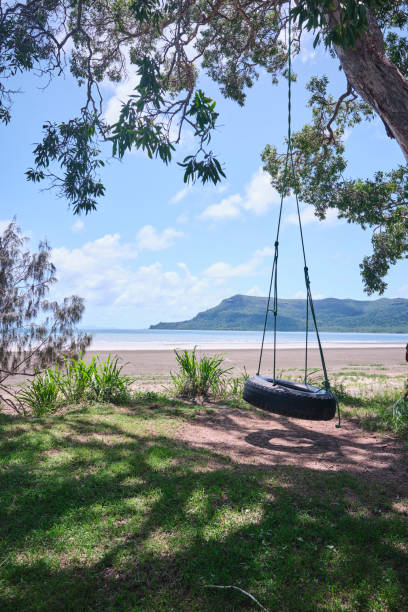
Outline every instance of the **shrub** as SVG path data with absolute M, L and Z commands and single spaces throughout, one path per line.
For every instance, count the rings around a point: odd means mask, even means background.
M 109 354 L 107 358 L 104 362 L 91 362 L 92 368 L 90 368 L 89 389 L 89 396 L 92 400 L 104 402 L 110 402 L 116 404 L 122 404 L 130 400 L 130 387 L 132 379 L 121 374 L 124 366 L 118 366 L 118 358 L 112 359 Z
M 112 358 L 110 354 L 104 362 L 94 357 L 88 365 L 83 358 L 66 360 L 63 371 L 59 370 L 58 365 L 53 370 L 49 369 L 42 374 L 38 374 L 34 380 L 27 384 L 17 396 L 21 405 L 29 409 L 34 416 L 39 416 L 51 412 L 61 405 L 75 404 L 85 400 L 122 404 L 130 400 L 130 387 L 132 379 L 122 374 L 123 366 L 118 366 L 118 358 Z
M 176 390 L 177 395 L 193 398 L 199 396 L 207 397 L 210 393 L 215 396 L 219 395 L 223 384 L 225 375 L 230 372 L 233 368 L 223 369 L 223 357 L 217 354 L 211 357 L 205 355 L 198 361 L 196 354 L 196 346 L 192 351 L 186 350 L 182 352 L 175 351 L 176 359 L 179 366 L 179 372 L 175 374 L 170 373 L 172 379 Z
M 65 368 L 64 374 L 59 378 L 59 385 L 60 391 L 66 403 L 77 403 L 86 397 L 92 374 L 95 368 L 95 356 L 88 365 L 81 356 L 77 359 L 66 359 L 64 364 Z
M 42 416 L 55 410 L 58 406 L 58 399 L 60 387 L 59 379 L 60 375 L 57 365 L 54 370 L 49 369 L 35 378 L 18 394 L 18 398 L 21 404 L 29 408 L 33 416 Z
M 245 383 L 249 376 L 244 366 L 244 370 L 240 376 L 228 378 L 223 379 L 219 386 L 219 395 L 226 399 L 241 399 L 243 392 Z

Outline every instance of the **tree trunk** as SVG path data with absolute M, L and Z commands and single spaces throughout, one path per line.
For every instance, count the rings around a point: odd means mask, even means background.
M 385 125 L 387 133 L 391 138 L 396 138 L 408 163 L 408 82 L 395 65 L 386 57 L 383 37 L 374 12 L 367 8 L 368 27 L 367 31 L 357 39 L 354 48 L 343 48 L 336 45 L 335 50 L 349 83 L 355 90 L 378 114 Z M 335 12 L 326 15 L 329 27 L 333 27 L 337 22 L 337 17 Z

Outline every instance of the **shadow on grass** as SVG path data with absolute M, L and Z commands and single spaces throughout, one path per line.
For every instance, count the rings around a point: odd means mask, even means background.
M 2 610 L 99 610 L 212 610 L 255 610 L 249 599 L 236 592 L 205 589 L 208 584 L 237 585 L 254 594 L 269 610 L 402 610 L 408 605 L 407 547 L 408 529 L 406 518 L 395 509 L 396 493 L 377 486 L 364 485 L 349 474 L 285 467 L 264 472 L 238 467 L 217 453 L 193 449 L 156 431 L 157 420 L 137 420 L 133 414 L 108 409 L 94 412 L 74 413 L 34 421 L 1 417 L 0 448 L 0 518 L 2 550 L 0 560 L 0 606 Z

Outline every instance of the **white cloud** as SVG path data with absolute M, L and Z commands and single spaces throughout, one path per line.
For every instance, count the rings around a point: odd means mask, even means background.
M 190 191 L 191 191 L 192 187 L 191 185 L 187 185 L 187 186 L 180 190 L 170 199 L 170 203 L 175 204 L 179 202 L 187 196 Z
M 52 253 L 52 258 L 57 270 L 58 283 L 53 289 L 53 297 L 59 299 L 66 295 L 77 294 L 85 299 L 86 309 L 86 317 L 91 325 L 102 321 L 112 327 L 118 327 L 140 323 L 142 316 L 144 325 L 156 322 L 166 312 L 165 320 L 178 320 L 196 315 L 197 303 L 203 309 L 213 306 L 232 291 L 224 287 L 216 288 L 213 279 L 203 275 L 197 276 L 191 273 L 187 265 L 181 261 L 173 270 L 165 270 L 162 264 L 157 262 L 142 266 L 134 265 L 137 254 L 137 246 L 121 242 L 119 234 L 105 236 L 93 242 L 86 243 L 80 248 L 70 250 L 65 247 L 55 248 Z
M 215 204 L 208 206 L 200 216 L 200 218 L 214 220 L 239 217 L 240 213 L 239 205 L 241 204 L 242 200 L 240 194 L 235 194 L 224 199 L 218 204 Z
M 314 214 L 314 208 L 311 206 L 307 206 L 300 211 L 302 225 L 307 225 L 313 223 L 317 223 L 321 222 L 318 217 Z M 343 220 L 338 218 L 338 210 L 334 208 L 327 209 L 326 218 L 323 222 L 327 224 L 333 225 L 340 224 L 344 222 Z M 287 215 L 284 219 L 284 224 L 298 225 L 298 216 L 297 212 Z
M 138 232 L 135 243 L 123 243 L 120 234 L 107 234 L 93 241 L 85 243 L 82 247 L 76 248 L 71 250 L 65 247 L 53 248 L 52 257 L 57 269 L 57 276 L 61 269 L 65 278 L 71 283 L 76 276 L 80 277 L 84 275 L 90 285 L 104 282 L 105 275 L 110 271 L 114 271 L 121 262 L 136 260 L 141 250 L 163 250 L 172 245 L 175 239 L 183 234 L 171 228 L 167 228 L 160 233 L 152 226 L 145 226 Z
M 243 195 L 237 193 L 225 198 L 219 203 L 211 205 L 204 210 L 199 218 L 215 220 L 236 218 L 240 216 L 242 211 L 246 211 L 261 215 L 266 213 L 271 205 L 280 202 L 280 197 L 276 190 L 272 188 L 268 175 L 260 167 L 245 187 Z
M 118 234 L 112 234 L 84 244 L 81 248 L 71 249 L 64 247 L 57 248 L 52 251 L 52 258 L 57 270 L 58 283 L 53 290 L 53 297 L 60 299 L 66 295 L 77 294 L 84 298 L 93 325 L 102 319 L 112 327 L 132 325 L 132 321 L 140 322 L 140 316 L 144 317 L 143 324 L 153 323 L 163 317 L 165 311 L 165 320 L 178 320 L 192 317 L 197 311 L 197 304 L 203 309 L 213 306 L 234 291 L 228 284 L 231 278 L 250 276 L 258 272 L 265 258 L 273 255 L 273 249 L 267 247 L 255 251 L 248 261 L 235 265 L 224 262 L 217 262 L 199 274 L 192 274 L 185 262 L 180 262 L 170 270 L 166 269 L 163 264 L 157 261 L 146 265 L 137 265 L 135 261 L 138 255 L 138 245 L 123 242 Z M 254 291 L 260 295 L 260 290 L 256 287 Z
M 167 228 L 160 233 L 157 229 L 150 225 L 147 225 L 140 229 L 136 236 L 138 249 L 141 250 L 158 251 L 166 249 L 174 244 L 176 238 L 184 236 L 184 233 L 171 228 Z
M 232 264 L 224 262 L 218 262 L 210 266 L 204 271 L 204 275 L 210 278 L 223 281 L 232 277 L 243 277 L 252 275 L 257 273 L 259 266 L 262 264 L 265 257 L 273 256 L 274 250 L 269 247 L 264 247 L 264 248 L 256 251 L 248 261 L 234 266 Z
M 252 177 L 250 183 L 246 186 L 245 195 L 242 202 L 242 207 L 246 210 L 254 212 L 257 215 L 265 214 L 271 205 L 280 202 L 280 197 L 277 191 L 271 187 L 269 176 L 260 167 L 257 172 Z
M 71 226 L 71 230 L 75 233 L 77 233 L 83 230 L 84 228 L 84 222 L 80 219 L 79 219 L 75 221 L 75 223 Z
M 246 295 L 251 296 L 262 296 L 262 291 L 258 285 L 255 285 L 246 292 Z
M 312 32 L 303 32 L 302 35 L 302 42 L 299 55 L 297 56 L 303 64 L 308 63 L 314 63 L 316 56 L 316 51 L 313 47 L 313 43 L 315 36 Z
M 130 95 L 134 94 L 135 89 L 139 83 L 140 79 L 139 75 L 134 74 L 120 83 L 113 85 L 114 94 L 108 101 L 104 115 L 105 120 L 110 124 L 116 123 L 118 121 L 121 108 L 123 103 L 127 102 Z M 109 83 L 109 87 L 111 87 L 113 83 Z M 136 69 L 133 65 L 133 71 Z

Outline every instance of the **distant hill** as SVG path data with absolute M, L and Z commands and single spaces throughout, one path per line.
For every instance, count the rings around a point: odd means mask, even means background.
M 320 331 L 347 332 L 385 332 L 408 333 L 408 299 L 399 298 L 391 299 L 383 298 L 371 301 L 364 301 L 345 299 L 326 298 L 314 302 L 319 327 Z M 178 322 L 161 322 L 155 325 L 151 325 L 149 329 L 228 330 L 263 330 L 267 298 L 242 295 L 236 295 L 222 301 L 219 305 L 199 313 L 190 320 Z M 297 299 L 280 299 L 278 303 L 278 313 L 277 326 L 279 331 L 299 331 L 305 329 L 305 300 Z M 269 316 L 269 328 L 272 324 L 273 316 Z

